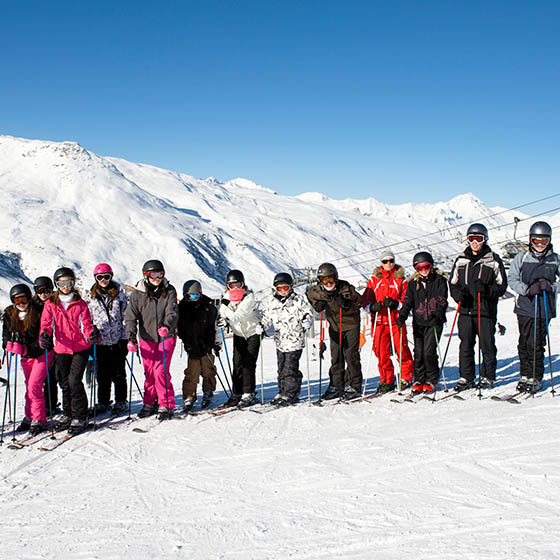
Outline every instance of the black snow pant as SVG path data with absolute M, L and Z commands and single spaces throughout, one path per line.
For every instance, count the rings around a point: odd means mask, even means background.
M 422 384 L 429 383 L 435 386 L 439 380 L 440 375 L 437 345 L 443 330 L 443 325 L 431 326 L 422 326 L 413 322 L 414 354 L 414 381 Z
M 475 344 L 478 333 L 478 317 L 460 314 L 458 320 L 458 332 L 460 340 L 459 359 L 459 366 L 460 376 L 470 382 L 475 381 Z M 497 362 L 496 358 L 497 350 L 495 343 L 495 319 L 488 317 L 480 317 L 480 335 L 479 340 L 482 356 L 482 361 L 480 369 L 480 377 L 495 381 Z
M 66 417 L 82 420 L 86 420 L 88 409 L 88 404 L 87 395 L 83 383 L 83 376 L 91 350 L 87 349 L 73 354 L 56 354 L 56 376 L 62 390 L 63 400 L 63 412 Z
M 359 326 L 357 328 L 342 332 L 342 348 L 339 347 L 339 342 L 340 332 L 330 329 L 329 330 L 331 359 L 331 366 L 329 370 L 330 384 L 337 389 L 342 390 L 347 386 L 350 386 L 360 393 L 363 379 L 362 374 L 360 356 L 359 352 L 360 332 Z
M 256 366 L 260 345 L 260 336 L 255 334 L 246 339 L 240 336 L 234 335 L 233 340 L 233 368 L 232 389 L 234 394 L 238 395 L 255 392 L 255 376 Z
M 51 411 L 53 414 L 58 404 L 58 386 L 55 371 L 56 355 L 54 352 L 49 355 L 53 357 L 49 361 L 49 365 L 47 373 L 47 378 L 45 379 L 44 390 L 44 395 L 48 417 Z M 52 405 L 52 412 L 51 410 Z
M 278 377 L 277 375 L 279 393 L 292 401 L 299 397 L 303 376 L 299 369 L 299 363 L 302 353 L 302 349 L 299 350 L 286 352 L 277 351 Z
M 535 344 L 535 321 L 533 317 L 518 315 L 518 326 L 519 330 L 518 351 L 520 362 L 520 376 L 525 377 L 542 381 L 544 373 L 544 361 L 547 329 L 546 320 L 538 318 L 536 322 L 536 347 Z
M 97 345 L 96 349 L 97 363 L 96 372 L 98 388 L 98 403 L 105 405 L 110 405 L 111 388 L 111 384 L 114 383 L 115 389 L 115 402 L 123 402 L 127 401 L 127 384 L 125 364 L 127 353 L 126 341 L 121 341 L 112 345 Z

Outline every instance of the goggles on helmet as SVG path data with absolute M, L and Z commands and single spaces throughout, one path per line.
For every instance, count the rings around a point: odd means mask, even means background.
M 540 236 L 542 237 L 537 236 L 533 236 L 532 238 L 531 236 L 531 243 L 534 245 L 540 245 L 547 246 L 550 240 L 549 237 L 545 236 Z
M 108 273 L 102 273 L 95 275 L 96 282 L 106 281 L 110 281 L 112 278 L 112 274 Z
M 484 235 L 476 234 L 471 234 L 467 236 L 467 238 L 469 243 L 473 242 L 482 243 L 485 241 L 485 237 Z
M 67 280 L 60 280 L 56 281 L 56 284 L 57 288 L 62 289 L 69 288 L 73 288 L 75 284 L 75 280 L 71 279 Z
M 278 284 L 280 285 L 276 285 L 275 288 L 277 291 L 278 292 L 287 293 L 291 290 L 291 286 L 288 284 Z
M 320 281 L 323 285 L 334 284 L 336 283 L 336 280 L 334 276 L 328 276 L 330 277 L 325 277 L 320 279 Z
M 431 270 L 432 266 L 431 263 L 426 262 L 424 263 L 420 263 L 415 266 L 415 269 L 418 271 Z
M 147 271 L 145 272 L 145 276 L 151 279 L 155 279 L 162 278 L 164 277 L 164 273 L 163 271 L 159 271 L 153 270 L 151 271 Z
M 237 282 L 231 282 L 227 284 L 227 288 L 230 289 L 236 289 L 242 288 L 244 284 L 240 281 L 235 281 Z
M 22 295 L 18 295 L 14 296 L 13 301 L 15 305 L 28 303 L 29 301 L 29 299 L 27 295 L 21 294 Z

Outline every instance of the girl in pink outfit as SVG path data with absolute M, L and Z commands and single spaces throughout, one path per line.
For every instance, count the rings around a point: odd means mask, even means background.
M 158 260 L 148 260 L 143 267 L 144 280 L 138 282 L 129 299 L 129 303 L 125 313 L 125 325 L 129 352 L 137 352 L 139 344 L 145 375 L 143 407 L 138 416 L 145 417 L 158 412 L 160 420 L 168 419 L 172 416 L 175 405 L 173 388 L 169 371 L 172 356 L 176 343 L 176 331 L 178 319 L 178 306 L 176 289 L 166 280 L 163 264 Z M 140 340 L 138 344 L 137 332 Z
M 10 289 L 10 298 L 13 304 L 5 310 L 3 321 L 3 349 L 20 357 L 26 385 L 25 402 L 25 417 L 16 431 L 23 431 L 30 430 L 33 435 L 38 434 L 46 428 L 46 412 L 43 388 L 47 372 L 45 352 L 40 348 L 38 343 L 40 324 L 41 310 L 32 300 L 32 294 L 30 288 L 23 284 L 17 284 Z M 49 359 L 53 358 L 51 353 Z
M 56 431 L 68 430 L 70 434 L 80 433 L 87 425 L 88 400 L 83 383 L 83 376 L 90 353 L 91 344 L 97 342 L 98 335 L 93 328 L 89 308 L 75 288 L 75 274 L 70 268 L 62 267 L 55 272 L 54 279 L 57 290 L 45 304 L 41 318 L 41 333 L 39 341 L 42 349 L 53 349 L 52 337 L 54 332 L 55 368 L 56 376 L 63 393 L 63 416 L 56 425 Z

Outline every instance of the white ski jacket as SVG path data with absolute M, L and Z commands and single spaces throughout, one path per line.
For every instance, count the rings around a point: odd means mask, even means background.
M 224 302 L 227 298 L 227 293 L 224 297 L 220 306 L 219 311 L 220 318 L 227 322 L 233 331 L 234 335 L 242 337 L 246 339 L 256 334 L 260 323 L 260 316 L 257 310 L 254 295 L 251 290 L 247 290 L 246 294 L 241 302 L 237 305 L 230 302 L 227 306 Z

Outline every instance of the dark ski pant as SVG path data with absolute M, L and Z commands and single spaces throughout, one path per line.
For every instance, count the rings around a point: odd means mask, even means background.
M 518 326 L 519 330 L 518 351 L 520 362 L 520 376 L 524 376 L 530 379 L 534 376 L 536 380 L 542 381 L 544 373 L 544 362 L 546 339 L 547 328 L 545 319 L 537 319 L 536 326 L 536 348 L 535 345 L 535 321 L 533 317 L 518 315 Z
M 86 420 L 88 408 L 87 395 L 83 383 L 83 375 L 88 361 L 90 350 L 87 349 L 82 351 L 71 354 L 56 354 L 56 376 L 62 390 L 63 400 L 63 412 L 65 416 L 82 420 Z
M 476 338 L 478 334 L 478 317 L 464 314 L 460 314 L 458 320 L 458 332 L 460 340 L 459 359 L 459 366 L 460 376 L 472 383 L 475 379 L 475 348 Z M 482 360 L 479 377 L 494 381 L 495 379 L 497 362 L 496 358 L 497 350 L 495 343 L 495 319 L 488 317 L 480 317 L 480 340 L 479 340 L 482 356 Z
M 51 405 L 52 407 L 52 413 L 56 409 L 58 402 L 58 389 L 55 371 L 56 355 L 54 352 L 49 352 L 49 361 L 47 375 L 44 386 L 44 395 L 47 412 L 47 416 L 49 416 Z
M 342 332 L 342 346 L 340 349 L 339 342 L 340 332 L 330 329 L 329 330 L 331 359 L 331 366 L 329 370 L 330 385 L 340 390 L 344 390 L 345 386 L 351 386 L 357 391 L 361 392 L 363 378 L 362 375 L 359 350 L 360 334 L 360 328 L 356 327 L 357 328 Z
M 233 393 L 239 395 L 245 393 L 250 393 L 255 392 L 255 376 L 256 366 L 260 345 L 260 336 L 256 334 L 246 339 L 235 334 L 233 338 L 233 366 L 232 387 Z
M 203 392 L 214 392 L 216 388 L 216 381 L 217 371 L 214 362 L 214 357 L 211 353 L 198 358 L 191 358 L 189 355 L 187 367 L 184 371 L 184 376 L 182 388 L 183 399 L 190 398 L 196 398 L 197 385 L 201 376 L 203 377 L 202 388 Z
M 111 387 L 114 382 L 115 402 L 125 402 L 127 399 L 127 384 L 125 364 L 128 351 L 126 345 L 126 341 L 121 341 L 112 345 L 97 345 L 96 349 L 97 363 L 96 373 L 97 377 L 98 392 L 97 393 L 98 403 L 105 405 L 110 405 Z
M 439 380 L 439 365 L 437 345 L 443 330 L 443 325 L 431 326 L 423 326 L 413 323 L 414 353 L 414 381 L 422 384 L 429 383 L 435 386 Z
M 299 350 L 286 352 L 277 351 L 278 377 L 277 375 L 279 393 L 292 401 L 299 397 L 303 376 L 299 369 L 299 363 L 302 353 L 302 349 Z

